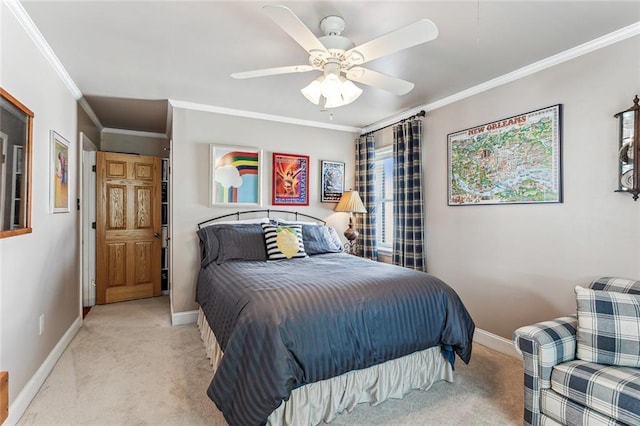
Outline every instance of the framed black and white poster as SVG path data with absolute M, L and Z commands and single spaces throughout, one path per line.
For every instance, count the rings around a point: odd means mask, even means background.
M 327 161 L 323 160 L 321 163 L 321 202 L 338 202 L 340 199 L 344 191 L 345 169 L 345 163 L 336 161 Z

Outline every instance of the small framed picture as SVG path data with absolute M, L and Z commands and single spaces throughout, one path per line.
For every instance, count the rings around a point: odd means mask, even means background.
M 344 191 L 345 173 L 345 162 L 329 161 L 323 160 L 321 163 L 321 202 L 338 202 L 340 199 Z
M 272 205 L 288 205 L 309 206 L 308 188 L 309 178 L 309 156 L 293 154 L 273 153 Z
M 51 156 L 50 163 L 50 187 L 51 210 L 54 213 L 65 213 L 70 212 L 69 179 L 70 174 L 69 165 L 69 142 L 56 132 L 52 130 L 50 133 Z
M 261 186 L 262 166 L 262 149 L 233 146 L 225 146 L 210 144 L 210 205 L 215 206 L 237 207 L 244 206 L 262 206 Z

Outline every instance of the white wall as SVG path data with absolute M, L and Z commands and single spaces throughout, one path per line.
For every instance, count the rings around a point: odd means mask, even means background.
M 1 1 L 1 58 L 0 85 L 34 112 L 32 194 L 32 233 L 8 238 L 0 239 L 0 370 L 9 370 L 10 380 L 9 389 L 10 411 L 9 425 L 16 420 L 16 398 L 27 404 L 31 398 L 23 393 L 38 390 L 26 386 L 71 326 L 80 322 L 79 265 L 79 250 L 77 226 L 78 214 L 74 208 L 77 195 L 77 175 L 75 170 L 77 162 L 77 106 L 76 101 L 4 3 Z M 70 142 L 69 157 L 70 171 L 69 180 L 71 213 L 51 214 L 49 204 L 49 131 L 53 129 Z M 43 313 L 45 317 L 44 333 L 39 336 L 39 318 Z
M 518 326 L 576 312 L 573 286 L 587 284 L 597 277 L 611 275 L 640 279 L 640 202 L 634 202 L 629 195 L 612 192 L 617 188 L 617 123 L 612 115 L 631 106 L 633 96 L 640 91 L 640 37 L 634 37 L 516 81 L 428 112 L 425 122 L 424 146 L 427 266 L 430 272 L 447 282 L 460 294 L 479 328 L 509 340 Z M 270 205 L 270 154 L 274 151 L 310 154 L 312 159 L 311 188 L 317 188 L 317 168 L 320 159 L 346 160 L 349 187 L 353 181 L 353 135 L 342 133 L 178 109 L 174 111 L 173 182 L 173 278 L 173 312 L 186 312 L 195 309 L 194 295 L 198 261 L 195 223 L 233 210 L 208 207 L 208 143 L 215 143 L 262 147 L 265 151 L 266 176 L 263 184 L 264 206 Z M 563 182 L 564 202 L 559 204 L 477 206 L 447 207 L 447 134 L 460 130 L 559 103 L 563 105 Z M 332 206 L 319 204 L 312 190 L 311 213 L 323 217 L 330 215 Z
M 617 188 L 617 122 L 612 115 L 631 106 L 635 95 L 640 93 L 640 37 L 634 37 L 522 79 L 427 113 L 425 121 L 426 224 L 427 264 L 429 271 L 452 285 L 461 296 L 479 328 L 509 339 L 518 326 L 575 312 L 574 285 L 583 285 L 600 276 L 619 276 L 640 279 L 640 202 L 634 202 L 630 195 L 612 192 Z M 563 171 L 564 203 L 558 204 L 477 206 L 447 206 L 447 134 L 489 122 L 549 106 L 563 103 Z
M 321 203 L 319 192 L 320 160 L 344 161 L 346 165 L 346 188 L 353 187 L 354 161 L 354 134 L 345 132 L 258 120 L 174 108 L 171 189 L 172 263 L 171 267 L 172 301 L 174 313 L 190 311 L 197 309 L 195 301 L 195 283 L 200 261 L 198 249 L 197 223 L 219 215 L 235 212 L 238 208 L 209 207 L 209 144 L 257 147 L 264 150 L 263 155 L 264 167 L 262 179 L 263 208 L 272 208 L 288 210 L 296 210 L 325 219 L 339 231 L 346 229 L 348 217 L 345 213 L 333 213 L 334 203 Z M 271 154 L 275 152 L 310 155 L 310 178 L 309 185 L 310 203 L 308 207 L 271 206 Z
M 125 153 L 163 157 L 169 157 L 169 139 L 167 138 L 139 135 L 134 132 L 126 132 L 128 131 L 117 132 L 102 130 L 101 135 L 100 150 L 104 151 Z

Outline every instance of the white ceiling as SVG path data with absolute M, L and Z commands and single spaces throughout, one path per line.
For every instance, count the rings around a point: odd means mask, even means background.
M 102 97 L 151 100 L 173 100 L 345 126 L 363 127 L 419 106 L 429 104 L 623 28 L 640 22 L 640 1 L 418 1 L 315 1 L 279 2 L 290 8 L 316 35 L 320 35 L 319 22 L 325 15 L 338 14 L 346 20 L 346 28 L 342 34 L 358 45 L 422 18 L 430 18 L 440 30 L 435 40 L 368 63 L 368 68 L 415 83 L 415 89 L 403 96 L 396 96 L 382 90 L 365 86 L 363 95 L 353 103 L 333 110 L 333 119 L 303 97 L 299 90 L 320 74 L 316 72 L 272 76 L 246 80 L 231 79 L 230 73 L 262 68 L 307 64 L 308 54 L 260 9 L 271 2 L 251 1 L 27 1 L 21 3 L 83 94 L 98 103 Z M 110 107 L 98 106 L 106 122 Z M 118 102 L 110 102 L 116 110 Z

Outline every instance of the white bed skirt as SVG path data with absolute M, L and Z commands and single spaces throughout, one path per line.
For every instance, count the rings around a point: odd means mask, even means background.
M 453 370 L 450 364 L 442 355 L 439 347 L 435 347 L 364 369 L 349 372 L 337 377 L 306 385 L 293 390 L 289 399 L 282 404 L 269 416 L 267 423 L 271 425 L 315 425 L 325 422 L 331 422 L 337 414 L 346 410 L 350 413 L 358 403 L 367 402 L 371 405 L 376 405 L 390 398 L 401 398 L 412 389 L 426 390 L 434 383 L 441 380 L 453 382 Z M 223 353 L 205 318 L 203 311 L 199 309 L 198 324 L 206 352 L 214 371 L 221 361 Z

